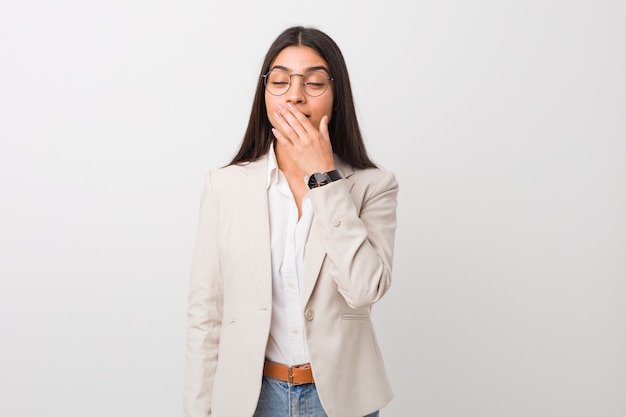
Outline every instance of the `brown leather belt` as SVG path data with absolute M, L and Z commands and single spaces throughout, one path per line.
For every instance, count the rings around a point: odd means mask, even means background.
M 290 366 L 272 362 L 266 360 L 265 362 L 263 374 L 268 377 L 285 381 L 292 385 L 298 385 L 314 383 L 313 375 L 310 364 L 306 364 Z

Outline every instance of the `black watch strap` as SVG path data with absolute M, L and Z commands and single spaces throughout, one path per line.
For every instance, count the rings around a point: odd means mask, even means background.
M 333 171 L 314 173 L 309 177 L 308 182 L 308 187 L 311 189 L 320 187 L 342 178 L 342 177 L 338 170 L 331 170 Z

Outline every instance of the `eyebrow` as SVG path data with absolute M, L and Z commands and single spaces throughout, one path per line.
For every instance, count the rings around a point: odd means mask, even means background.
M 314 67 L 309 67 L 304 69 L 304 73 L 308 72 L 320 70 L 323 70 L 329 74 L 330 74 L 330 71 L 324 66 L 312 66 Z M 288 68 L 281 65 L 276 65 L 269 69 L 272 70 L 277 69 L 289 72 L 292 70 Z

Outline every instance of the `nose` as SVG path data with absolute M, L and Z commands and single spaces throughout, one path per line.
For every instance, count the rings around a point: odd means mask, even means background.
M 303 77 L 298 74 L 291 74 L 291 80 L 289 90 L 287 91 L 286 96 L 288 102 L 296 103 L 300 103 L 305 101 L 305 96 L 303 82 Z

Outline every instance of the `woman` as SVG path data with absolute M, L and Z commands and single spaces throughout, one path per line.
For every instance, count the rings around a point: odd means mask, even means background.
M 269 49 L 264 60 L 247 129 L 240 149 L 229 165 L 207 174 L 200 210 L 199 226 L 190 282 L 185 378 L 184 407 L 186 417 L 255 417 L 310 416 L 351 417 L 375 416 L 393 397 L 370 318 L 371 307 L 390 287 L 398 186 L 393 174 L 377 168 L 367 155 L 357 121 L 347 69 L 342 54 L 334 41 L 320 30 L 294 26 L 281 33 Z

